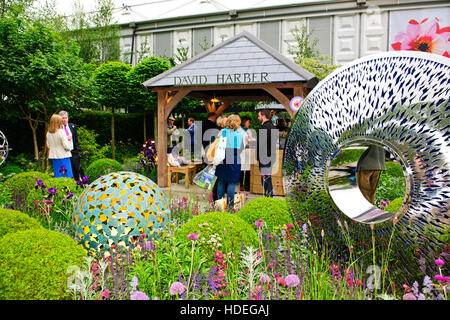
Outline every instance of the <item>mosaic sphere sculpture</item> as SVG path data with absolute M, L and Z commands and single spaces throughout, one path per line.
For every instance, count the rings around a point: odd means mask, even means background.
M 399 51 L 372 55 L 354 61 L 336 70 L 317 85 L 307 97 L 296 114 L 286 144 L 283 162 L 284 177 L 283 182 L 287 201 L 294 218 L 303 225 L 314 215 L 313 228 L 335 236 L 338 240 L 341 226 L 345 224 L 352 236 L 355 244 L 362 243 L 370 246 L 372 229 L 377 241 L 388 241 L 391 233 L 395 231 L 395 240 L 402 244 L 394 249 L 399 257 L 407 247 L 418 246 L 419 252 L 437 252 L 447 245 L 446 240 L 450 225 L 450 136 L 449 131 L 450 99 L 450 58 L 421 52 Z M 334 156 L 342 149 L 353 144 L 378 145 L 395 154 L 402 166 L 406 182 L 405 198 L 401 207 L 395 214 L 389 215 L 375 207 L 361 213 L 362 220 L 355 219 L 338 205 L 332 195 L 335 190 L 330 186 L 329 167 Z M 341 192 L 349 192 L 355 185 L 350 179 Z M 355 200 L 348 196 L 347 204 L 351 208 Z
M 114 243 L 118 247 L 128 247 L 131 239 L 144 233 L 150 238 L 165 238 L 165 232 L 168 228 L 171 221 L 168 203 L 163 192 L 153 181 L 142 175 L 132 172 L 114 172 L 99 178 L 93 182 L 84 190 L 80 196 L 72 216 L 75 230 L 75 238 L 90 252 L 108 251 Z

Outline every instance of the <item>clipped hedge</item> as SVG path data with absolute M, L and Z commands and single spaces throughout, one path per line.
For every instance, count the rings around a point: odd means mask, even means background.
M 212 212 L 203 214 L 196 216 L 183 225 L 176 233 L 176 239 L 183 242 L 190 242 L 187 236 L 194 233 L 198 235 L 198 244 L 207 259 L 212 259 L 216 250 L 226 253 L 232 251 L 235 256 L 240 252 L 242 241 L 244 245 L 256 247 L 258 244 L 258 237 L 256 231 L 246 222 L 237 216 L 229 213 L 219 212 Z
M 42 227 L 40 223 L 36 220 L 25 214 L 19 211 L 7 209 L 0 208 L 0 237 L 4 236 L 8 234 L 22 231 L 32 229 L 41 229 Z
M 60 233 L 42 228 L 23 231 L 8 234 L 0 238 L 0 280 L 0 300 L 52 300 L 69 299 L 70 295 L 66 292 L 68 275 L 67 268 L 73 265 L 81 266 L 84 261 L 85 253 L 81 246 L 68 236 Z
M 17 195 L 20 194 L 22 195 L 28 193 L 29 190 L 34 188 L 36 184 L 36 178 L 45 182 L 51 177 L 48 174 L 36 171 L 28 171 L 30 172 L 25 172 L 17 174 L 8 179 L 4 182 L 13 193 Z
M 122 171 L 122 165 L 117 161 L 112 159 L 106 158 L 102 159 L 100 159 L 95 161 L 86 169 L 85 174 L 89 176 L 89 183 L 91 183 L 96 180 L 99 176 L 108 174 L 112 172 L 115 172 Z
M 289 223 L 293 223 L 286 201 L 282 199 L 267 197 L 261 197 L 250 201 L 242 207 L 238 213 L 238 217 L 239 217 L 251 225 L 254 230 L 257 230 L 257 226 L 255 225 L 255 221 L 262 219 L 266 223 L 268 231 L 272 232 L 274 227 L 285 224 Z

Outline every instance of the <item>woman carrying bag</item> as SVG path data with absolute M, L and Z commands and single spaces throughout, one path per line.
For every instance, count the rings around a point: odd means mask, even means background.
M 241 122 L 239 115 L 230 115 L 226 122 L 226 126 L 219 134 L 220 138 L 215 149 L 214 164 L 217 165 L 215 173 L 217 177 L 217 191 L 218 199 L 222 199 L 226 192 L 227 196 L 227 206 L 228 210 L 232 210 L 234 206 L 234 202 L 235 186 L 240 180 L 241 165 L 240 162 L 240 154 L 243 148 L 243 133 L 239 130 Z M 223 160 L 219 163 L 219 159 L 223 157 L 224 156 Z

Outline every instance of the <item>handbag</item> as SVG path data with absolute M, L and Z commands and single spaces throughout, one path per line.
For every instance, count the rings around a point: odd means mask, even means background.
M 217 176 L 215 176 L 215 166 L 209 165 L 203 169 L 203 170 L 196 174 L 193 180 L 194 183 L 200 187 L 205 189 L 212 190 L 217 179 Z
M 227 142 L 226 131 L 222 129 L 222 133 L 218 138 L 219 140 L 215 149 L 213 163 L 216 166 L 220 164 L 225 158 L 226 154 L 225 155 Z
M 217 145 L 219 141 L 219 137 L 221 136 L 221 132 L 222 132 L 221 130 L 218 134 L 218 135 L 214 141 L 210 145 L 207 150 L 206 155 L 206 157 L 209 163 L 213 162 Z

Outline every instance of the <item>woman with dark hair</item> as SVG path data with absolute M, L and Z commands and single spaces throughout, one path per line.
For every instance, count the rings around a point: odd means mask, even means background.
M 252 150 L 250 147 L 250 142 L 254 140 L 251 130 L 249 130 L 251 121 L 250 117 L 242 117 L 241 128 L 243 135 L 243 150 L 240 156 L 241 165 L 240 184 L 240 191 L 250 191 L 250 168 L 252 157 Z
M 63 124 L 62 117 L 56 114 L 53 114 L 50 119 L 50 121 L 46 138 L 47 147 L 49 148 L 48 158 L 52 160 L 52 163 L 54 175 L 55 178 L 62 177 L 73 178 L 73 174 L 71 164 L 71 153 L 72 145 L 68 139 L 63 129 Z
M 226 127 L 218 134 L 227 138 L 225 153 L 225 159 L 216 168 L 215 175 L 218 177 L 217 188 L 218 199 L 222 199 L 226 191 L 227 197 L 227 207 L 229 211 L 233 210 L 234 204 L 235 185 L 240 181 L 241 166 L 239 157 L 243 147 L 243 135 L 240 129 L 241 121 L 239 115 L 230 115 L 226 122 Z

